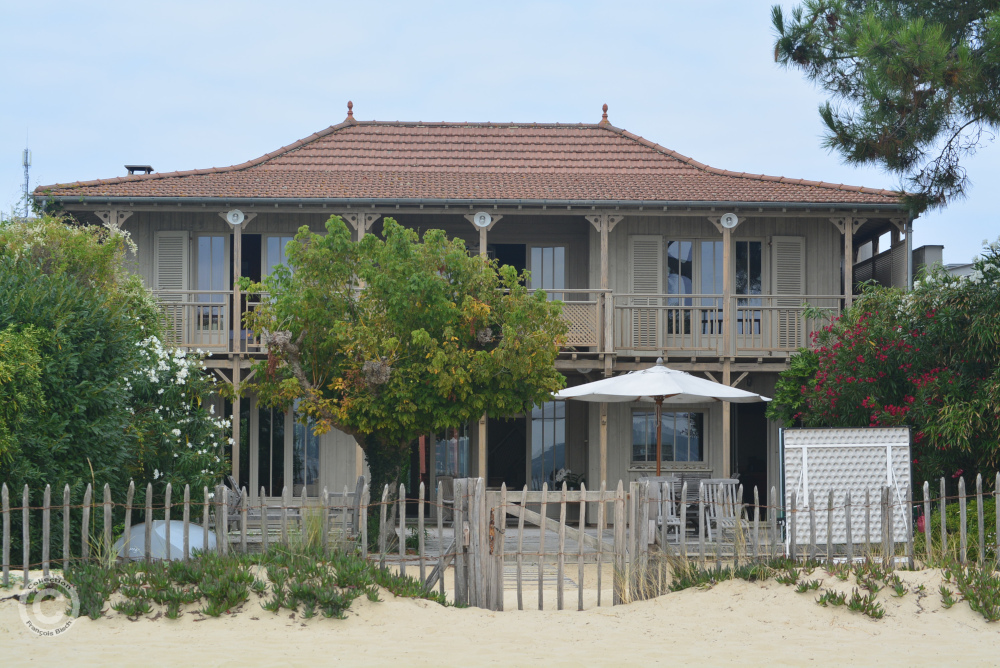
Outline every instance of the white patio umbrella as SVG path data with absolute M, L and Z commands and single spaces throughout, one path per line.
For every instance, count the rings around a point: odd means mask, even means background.
M 655 403 L 657 477 L 661 469 L 661 438 L 660 425 L 663 404 L 678 405 L 700 403 L 710 400 L 743 403 L 770 401 L 770 399 L 757 394 L 691 375 L 665 366 L 661 357 L 653 367 L 564 389 L 553 396 L 558 399 L 574 399 L 591 402 L 620 402 L 639 401 Z

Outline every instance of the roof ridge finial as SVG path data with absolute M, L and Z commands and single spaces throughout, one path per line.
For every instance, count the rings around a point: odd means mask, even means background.
M 607 111 L 608 113 L 608 106 L 606 102 L 602 108 L 603 113 L 602 116 L 601 124 L 609 124 L 608 116 Z
M 353 102 L 349 100 L 347 103 L 347 107 L 348 111 L 346 120 L 350 121 L 354 121 L 353 112 Z

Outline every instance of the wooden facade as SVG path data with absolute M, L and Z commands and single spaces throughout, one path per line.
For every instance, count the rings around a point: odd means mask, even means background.
M 243 392 L 233 407 L 235 439 L 244 446 L 233 452 L 234 476 L 256 494 L 264 477 L 280 474 L 288 485 L 338 489 L 365 471 L 361 450 L 344 434 L 325 434 L 317 447 L 283 431 L 278 455 L 273 424 L 290 429 L 296 416 L 262 416 L 253 394 L 249 363 L 266 352 L 260 342 L 238 325 L 242 310 L 253 308 L 234 286 L 241 275 L 259 279 L 270 263 L 283 261 L 282 246 L 301 225 L 321 233 L 330 215 L 341 215 L 360 236 L 380 233 L 386 216 L 416 230 L 439 229 L 464 240 L 469 249 L 533 272 L 532 284 L 562 300 L 570 335 L 557 363 L 571 385 L 648 366 L 661 356 L 669 366 L 768 395 L 789 358 L 815 331 L 852 302 L 856 279 L 886 272 L 882 255 L 855 268 L 858 249 L 893 230 L 889 278 L 904 287 L 912 274 L 909 253 L 910 220 L 892 192 L 715 170 L 608 124 L 606 112 L 600 124 L 439 124 L 360 122 L 353 118 L 261 158 L 228 168 L 136 176 L 38 188 L 36 199 L 57 204 L 80 221 L 127 229 L 139 248 L 132 267 L 159 296 L 171 344 L 209 351 L 208 366 Z M 563 467 L 585 476 L 589 488 L 614 480 L 632 481 L 656 468 L 645 444 L 649 430 L 645 406 L 553 402 L 524 415 L 457 426 L 447 434 L 429 435 L 414 446 L 414 480 L 436 490 L 438 479 L 481 477 L 491 486 L 539 488 Z M 670 414 L 674 431 L 663 469 L 700 471 L 718 478 L 739 475 L 747 488 L 767 489 L 778 480 L 777 426 L 764 418 L 762 406 L 705 405 Z M 227 223 L 226 213 L 238 209 L 246 216 L 240 224 Z M 480 211 L 490 215 L 486 225 L 476 226 L 472 218 Z M 291 480 L 311 465 L 302 483 Z M 262 441 L 269 439 L 267 464 Z

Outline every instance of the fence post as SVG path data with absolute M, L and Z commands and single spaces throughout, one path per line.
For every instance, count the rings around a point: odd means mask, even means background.
M 23 559 L 22 563 L 23 567 L 23 580 L 22 585 L 26 587 L 30 581 L 29 577 L 30 571 L 30 529 L 29 522 L 30 518 L 29 509 L 29 488 L 27 484 L 23 488 L 22 503 L 22 521 Z
M 613 606 L 624 603 L 623 595 L 622 580 L 624 571 L 625 533 L 625 520 L 624 493 L 622 481 L 620 479 L 615 493 L 614 508 L 614 557 L 616 573 L 613 579 Z M 541 599 L 541 592 L 538 597 Z
M 453 521 L 456 551 L 455 560 L 455 597 L 456 603 L 468 604 L 468 578 L 467 574 L 464 525 L 465 521 L 464 516 L 465 491 L 467 478 L 453 480 Z
M 228 495 L 229 487 L 225 484 L 220 484 L 219 489 L 216 508 L 217 516 L 216 520 L 218 535 L 220 542 L 219 549 L 219 553 L 223 555 L 227 555 L 229 550 L 228 525 Z M 303 523 L 305 520 L 305 508 L 303 508 Z M 303 534 L 305 532 L 303 526 Z
M 130 559 L 131 554 L 130 549 L 130 545 L 132 518 L 132 508 L 134 500 L 134 495 L 135 487 L 134 480 L 130 480 L 126 498 L 126 505 L 124 521 L 123 546 L 122 550 L 125 560 Z
M 203 486 L 203 497 L 202 520 L 203 546 L 202 550 L 203 554 L 207 554 L 209 549 L 209 523 L 210 499 L 207 486 Z
M 405 485 L 401 483 L 399 487 L 397 502 L 399 518 L 399 554 L 400 560 L 399 573 L 402 577 L 406 575 L 406 562 L 405 547 L 406 541 L 405 526 L 406 508 Z
M 759 492 L 758 488 L 755 484 L 754 489 L 754 519 L 753 542 L 753 557 L 754 561 L 757 561 L 759 557 L 759 521 L 760 517 Z
M 865 546 L 864 550 L 866 559 L 870 556 L 871 552 L 870 537 L 871 537 L 870 528 L 871 511 L 870 494 L 870 489 L 866 487 L 865 494 Z
M 940 483 L 940 530 L 941 540 L 942 560 L 945 559 L 947 552 L 947 537 L 946 514 L 946 503 L 947 503 L 945 478 L 941 476 Z
M 906 510 L 904 517 L 907 534 L 907 553 L 908 567 L 913 571 L 915 564 L 913 526 L 913 511 L 912 486 L 907 483 Z
M 922 488 L 923 496 L 923 509 L 925 544 L 926 560 L 928 567 L 932 560 L 932 543 L 930 500 L 929 482 L 925 481 Z
M 680 492 L 680 500 L 679 527 L 678 536 L 680 547 L 681 558 L 683 563 L 687 565 L 687 542 L 686 537 L 687 515 L 687 490 L 688 480 L 682 481 Z
M 424 509 L 425 487 L 422 480 L 418 487 L 418 555 L 420 578 L 421 584 L 426 585 L 425 558 L 424 519 Z
M 88 482 L 84 497 L 82 512 L 81 557 L 83 561 L 87 561 L 90 555 L 89 534 L 89 526 L 92 498 L 92 485 Z
M 147 483 L 145 503 L 144 541 L 144 558 L 147 563 L 151 561 L 151 544 L 153 517 L 153 511 L 152 504 L 153 492 L 151 483 Z M 207 550 L 207 540 L 205 547 Z
M 49 577 L 50 535 L 50 520 L 51 490 L 50 485 L 47 484 L 44 490 L 43 497 L 43 520 L 42 555 L 43 577 Z
M 288 546 L 288 513 L 289 499 L 287 486 L 283 486 L 281 497 L 281 540 L 283 545 Z
M 539 510 L 541 519 L 540 536 L 540 540 L 537 577 L 538 583 L 538 609 L 543 611 L 543 573 L 545 558 L 545 539 L 547 531 L 546 525 L 547 513 L 547 481 L 542 483 L 542 489 L 541 500 Z
M 328 535 L 330 526 L 330 495 L 327 487 L 324 485 L 321 498 L 321 523 L 322 525 L 320 538 L 321 542 L 322 553 L 325 557 L 329 554 L 328 543 Z M 345 516 L 346 514 L 346 498 L 345 500 Z
M 776 559 L 778 552 L 778 540 L 777 517 L 779 510 L 776 486 L 772 486 L 770 490 L 768 513 L 768 519 L 770 536 L 769 545 L 769 556 Z
M 698 538 L 699 560 L 699 568 L 704 570 L 705 564 L 705 502 L 705 487 L 701 480 L 699 480 L 698 499 L 697 509 L 698 517 Z
M 241 488 L 240 518 L 241 517 L 240 527 L 241 537 L 241 553 L 246 554 L 248 550 L 247 541 L 248 515 L 248 508 L 249 500 L 248 491 L 245 486 Z
M 1000 511 L 995 511 L 995 530 L 996 546 L 995 557 L 1000 560 Z M 1000 507 L 1000 472 L 998 472 L 996 476 L 994 489 L 995 509 Z
M 183 498 L 183 509 L 182 513 L 183 529 L 183 535 L 182 558 L 185 563 L 190 559 L 190 485 L 185 483 Z
M 168 562 L 172 559 L 171 533 L 171 525 L 170 521 L 172 497 L 172 484 L 168 482 L 165 489 L 164 510 L 164 527 L 165 549 L 165 557 Z
M 383 490 L 380 508 L 379 541 L 379 568 L 385 571 L 386 549 L 386 530 L 387 508 L 387 502 L 389 490 L 388 484 L 386 484 Z
M 64 488 L 63 501 L 63 569 L 64 575 L 68 571 L 70 555 L 70 514 L 71 492 L 69 485 L 67 483 Z
M 259 499 L 261 518 L 261 535 L 262 551 L 266 554 L 269 548 L 269 533 L 268 510 L 266 505 L 265 492 L 264 486 L 260 486 Z
M 960 476 L 959 482 L 960 524 L 960 561 L 963 565 L 967 564 L 967 503 L 966 490 L 964 480 L 964 476 Z
M 978 562 L 981 567 L 985 562 L 985 538 L 984 515 L 982 485 L 982 475 L 978 473 L 976 481 L 977 511 L 978 547 Z
M 106 559 L 110 559 L 112 551 L 112 506 L 110 486 L 107 482 L 104 486 L 104 524 L 103 528 L 104 538 L 104 553 Z
M 359 531 L 361 535 L 361 555 L 363 560 L 367 561 L 368 553 L 368 506 L 370 502 L 368 485 L 366 481 L 362 488 L 359 512 L 360 518 L 360 523 Z
M 584 539 L 586 524 L 586 488 L 585 483 L 581 481 L 580 488 L 579 530 L 578 545 L 578 610 L 583 611 L 584 568 Z
M 436 500 L 436 514 L 437 530 L 439 545 L 438 571 L 439 575 L 438 579 L 440 595 L 444 595 L 445 555 L 445 547 L 443 536 L 443 482 L 438 480 Z M 458 536 L 456 531 L 456 541 Z
M 828 493 L 827 523 L 826 532 L 826 555 L 827 565 L 832 564 L 833 554 L 833 543 L 832 539 L 833 519 L 833 492 L 831 488 Z
M 562 484 L 560 500 L 560 514 L 558 540 L 557 573 L 557 610 L 564 610 L 564 569 L 565 547 L 565 532 L 567 509 L 567 486 L 565 480 Z
M 9 494 L 7 485 L 4 482 L 0 488 L 0 507 L 2 507 L 3 523 L 2 548 L 2 584 L 4 588 L 10 587 L 10 579 L 9 575 L 10 567 L 10 539 L 11 524 L 10 515 Z

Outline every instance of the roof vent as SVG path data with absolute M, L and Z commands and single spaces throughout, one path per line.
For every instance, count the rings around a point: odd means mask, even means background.
M 129 175 L 132 175 L 136 173 L 140 173 L 149 174 L 153 172 L 153 168 L 149 165 L 125 165 Z

